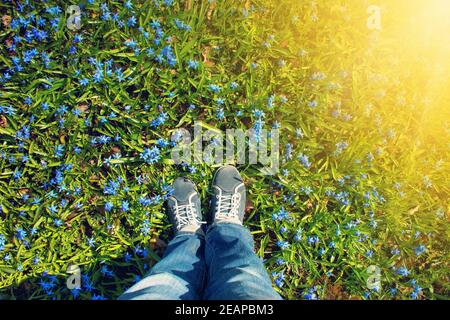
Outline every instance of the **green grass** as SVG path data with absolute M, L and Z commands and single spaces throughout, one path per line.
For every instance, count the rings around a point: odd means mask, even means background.
M 168 140 L 177 127 L 192 128 L 195 120 L 220 129 L 253 127 L 257 119 L 253 110 L 263 110 L 265 129 L 280 124 L 281 173 L 266 177 L 257 165 L 239 167 L 248 187 L 246 224 L 255 236 L 257 250 L 274 279 L 274 285 L 286 300 L 316 297 L 322 299 L 448 299 L 449 217 L 450 204 L 449 121 L 448 95 L 430 96 L 421 90 L 429 74 L 425 61 L 434 62 L 430 56 L 402 49 L 402 41 L 389 33 L 373 44 L 374 33 L 365 28 L 366 8 L 358 1 L 303 1 L 175 1 L 170 7 L 162 1 L 133 1 L 133 10 L 116 1 L 105 1 L 111 13 L 118 13 L 118 20 L 102 20 L 101 2 L 84 3 L 81 29 L 77 33 L 66 29 L 65 1 L 33 1 L 21 11 L 7 0 L 0 3 L 0 15 L 13 17 L 13 24 L 0 26 L 0 297 L 7 299 L 114 299 L 146 273 L 159 258 L 170 238 L 170 227 L 161 205 L 174 178 L 185 174 L 196 182 L 206 205 L 208 196 L 207 189 L 216 168 L 203 163 L 185 167 L 170 164 L 170 147 L 161 147 L 161 156 L 156 163 L 146 163 L 140 156 L 145 148 L 153 148 L 161 138 Z M 14 21 L 31 13 L 46 20 L 39 29 L 48 31 L 47 40 L 14 43 L 14 35 L 26 36 L 25 28 L 13 29 Z M 65 285 L 69 264 L 80 265 L 83 275 L 81 291 L 71 292 Z M 374 265 L 381 269 L 381 290 L 367 289 L 368 267 Z M 172 66 L 154 59 L 165 45 L 170 45 L 177 63 Z M 157 20 L 164 34 L 160 44 L 155 44 L 155 24 Z M 217 118 L 218 98 L 223 98 L 224 119 Z M 111 180 L 118 183 L 113 195 L 104 193 Z M 162 112 L 168 115 L 161 125 L 152 126 Z M 59 5 L 63 12 L 51 14 L 44 9 Z M 180 19 L 190 30 L 179 29 L 173 19 Z M 288 212 L 286 219 L 275 219 L 280 210 Z M 215 94 L 208 86 L 217 84 L 223 89 Z M 97 68 L 103 76 L 100 82 L 93 81 Z M 299 155 L 307 156 L 310 167 L 298 160 Z M 279 240 L 289 242 L 285 250 L 276 245 Z M 132 15 L 137 19 L 134 27 L 126 25 Z M 198 61 L 198 69 L 189 68 L 189 60 Z M 385 21 L 387 30 L 394 19 L 388 15 Z M 74 43 L 75 34 L 83 35 L 80 43 Z M 15 66 L 13 57 L 19 57 L 20 70 Z M 42 51 L 51 59 L 45 66 Z M 402 266 L 408 270 L 408 275 L 399 275 Z M 291 158 L 286 150 L 288 142 L 292 148 Z M 239 85 L 235 90 L 229 87 L 234 81 Z M 416 254 L 419 245 L 426 251 Z M 142 197 L 152 200 L 142 205 Z M 109 201 L 114 209 L 104 209 Z M 97 67 L 88 60 L 95 57 Z M 120 208 L 127 201 L 129 209 Z M 156 51 L 149 57 L 147 49 Z M 120 67 L 123 77 L 115 72 Z M 273 105 L 267 102 L 273 96 Z

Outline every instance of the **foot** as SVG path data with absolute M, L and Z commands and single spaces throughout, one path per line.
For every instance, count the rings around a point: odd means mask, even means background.
M 245 210 L 246 192 L 245 186 L 243 180 L 238 171 L 234 166 L 226 165 L 217 170 L 213 178 L 212 187 L 214 195 L 211 201 L 212 213 L 212 223 L 231 223 L 242 224 Z
M 193 182 L 186 178 L 177 178 L 173 184 L 173 194 L 168 198 L 166 206 L 167 212 L 176 233 L 181 232 L 203 233 L 201 228 L 202 220 L 201 205 L 199 195 Z

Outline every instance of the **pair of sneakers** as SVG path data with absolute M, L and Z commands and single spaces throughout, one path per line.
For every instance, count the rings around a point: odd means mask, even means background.
M 212 186 L 213 195 L 211 199 L 211 223 L 231 223 L 242 224 L 244 215 L 246 198 L 246 190 L 241 176 L 236 168 L 230 165 L 226 165 L 218 169 L 213 177 Z M 167 200 L 166 207 L 169 218 L 174 227 L 175 233 L 182 232 L 197 232 L 202 233 L 201 225 L 205 223 L 202 216 L 200 198 L 194 183 L 185 177 L 181 177 L 176 179 L 173 184 L 173 193 Z

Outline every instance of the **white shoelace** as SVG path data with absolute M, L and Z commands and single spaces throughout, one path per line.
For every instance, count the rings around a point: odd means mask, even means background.
M 233 193 L 235 194 L 222 196 L 220 195 L 216 195 L 217 202 L 216 205 L 216 211 L 215 218 L 220 219 L 239 218 L 239 209 L 241 197 L 241 193 Z
M 198 225 L 203 223 L 203 222 L 199 220 L 195 206 L 190 200 L 189 203 L 185 205 L 177 205 L 175 206 L 175 210 L 176 212 L 175 217 L 177 224 L 178 229 L 180 229 L 185 226 L 188 225 Z

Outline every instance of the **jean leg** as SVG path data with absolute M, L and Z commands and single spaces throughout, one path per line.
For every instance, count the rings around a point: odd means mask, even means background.
M 206 273 L 206 267 L 204 257 L 204 236 L 196 233 L 180 233 L 170 242 L 165 252 L 163 257 L 152 269 L 147 276 L 134 285 L 118 298 L 121 300 L 196 300 L 201 299 Z
M 251 300 L 274 299 L 282 299 L 279 295 L 273 288 L 270 278 L 265 269 L 261 259 L 254 252 L 254 247 L 253 238 L 249 231 L 244 227 L 240 225 L 231 223 L 222 223 L 211 226 L 206 235 L 205 259 L 208 270 L 207 277 L 207 286 L 205 291 L 204 298 L 210 300 Z

